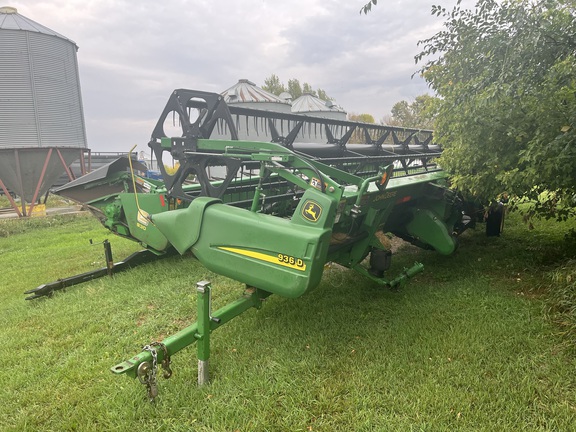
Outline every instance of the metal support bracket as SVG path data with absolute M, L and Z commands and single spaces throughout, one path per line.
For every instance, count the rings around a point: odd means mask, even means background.
M 421 263 L 415 262 L 413 266 L 409 268 L 404 268 L 402 272 L 398 276 L 393 279 L 380 278 L 375 276 L 371 273 L 364 267 L 360 264 L 353 267 L 354 270 L 368 278 L 376 282 L 381 285 L 386 286 L 393 288 L 401 285 L 405 282 L 410 278 L 413 277 L 424 270 L 424 265 Z

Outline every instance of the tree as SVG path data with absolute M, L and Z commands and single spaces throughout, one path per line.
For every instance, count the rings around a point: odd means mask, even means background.
M 313 88 L 310 84 L 305 82 L 301 85 L 299 80 L 295 78 L 288 80 L 287 86 L 282 83 L 277 75 L 273 74 L 270 77 L 266 78 L 262 87 L 263 89 L 272 93 L 278 96 L 284 92 L 289 92 L 293 100 L 297 99 L 305 93 L 309 93 L 316 97 L 326 101 L 332 101 L 333 99 L 329 97 L 325 91 L 321 89 L 315 90 Z
M 329 97 L 327 93 L 322 89 L 319 88 L 317 91 L 317 97 L 322 100 L 327 101 L 333 101 L 333 98 Z
M 348 119 L 351 121 L 367 123 L 373 124 L 376 122 L 375 121 L 374 117 L 370 114 L 365 113 L 359 114 L 350 113 L 349 115 L 348 113 Z
M 410 103 L 404 100 L 395 103 L 391 110 L 391 116 L 386 123 L 392 126 L 400 126 L 412 128 L 429 129 L 434 129 L 434 123 L 441 101 L 436 97 L 431 96 L 427 94 L 424 94 L 416 97 L 414 101 Z
M 288 91 L 291 95 L 293 99 L 294 100 L 300 97 L 303 93 L 302 88 L 298 79 L 289 79 L 288 82 Z
M 278 95 L 282 93 L 287 91 L 287 88 L 280 81 L 278 75 L 272 74 L 271 76 L 265 79 L 263 89 L 273 94 Z
M 358 122 L 373 124 L 375 123 L 374 117 L 370 114 L 364 113 L 360 114 L 348 113 L 348 120 Z M 356 128 L 352 134 L 350 138 L 349 143 L 366 143 L 366 138 L 362 129 Z
M 365 14 L 366 14 L 371 11 L 372 5 L 377 5 L 377 0 L 371 0 L 360 9 L 360 14 L 364 13 Z
M 428 39 L 418 42 L 424 49 L 415 59 L 424 63 L 419 72 L 442 99 L 435 127 L 435 140 L 445 148 L 439 163 L 452 174 L 452 183 L 461 190 L 488 199 L 503 192 L 516 197 L 523 197 L 531 202 L 528 214 L 563 219 L 575 214 L 576 180 L 576 27 L 573 2 L 566 0 L 546 0 L 535 2 L 528 0 L 479 0 L 474 10 L 463 9 L 459 1 L 451 12 L 438 6 L 432 6 L 432 14 L 445 18 L 444 29 Z
M 305 93 L 310 94 L 317 97 L 316 92 L 316 91 L 312 89 L 311 85 L 307 83 L 304 83 L 302 87 L 302 91 L 303 95 Z

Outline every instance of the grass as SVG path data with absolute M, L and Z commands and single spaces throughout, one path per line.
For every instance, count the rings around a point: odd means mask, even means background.
M 576 421 L 576 360 L 571 329 L 561 325 L 571 307 L 557 309 L 556 288 L 567 294 L 566 281 L 575 250 L 561 238 L 565 229 L 576 226 L 576 220 L 561 225 L 543 221 L 531 232 L 513 216 L 501 238 L 486 238 L 480 230 L 465 233 L 455 255 L 447 257 L 405 246 L 395 257 L 393 273 L 419 259 L 427 269 L 396 292 L 382 289 L 350 271 L 335 267 L 327 271 L 320 287 L 295 301 L 272 295 L 260 311 L 249 311 L 212 334 L 211 385 L 197 388 L 195 346 L 173 356 L 173 378 L 159 381 L 160 395 L 155 404 L 146 402 L 144 388 L 135 380 L 110 374 L 109 367 L 139 352 L 143 344 L 166 337 L 196 320 L 195 282 L 205 279 L 212 281 L 214 309 L 234 300 L 243 290 L 240 284 L 209 272 L 190 257 L 171 257 L 110 278 L 99 279 L 55 294 L 53 298 L 26 302 L 22 292 L 43 283 L 105 265 L 101 247 L 88 245 L 110 237 L 94 218 L 80 216 L 63 216 L 51 219 L 0 222 L 0 265 L 3 273 L 0 288 L 0 337 L 3 342 L 0 395 L 0 431 L 123 431 L 133 429 L 183 431 L 356 431 L 389 430 L 418 431 L 572 430 Z M 121 258 L 138 249 L 134 243 L 113 237 L 114 257 Z
M 549 277 L 554 285 L 554 289 L 550 291 L 548 301 L 550 318 L 562 329 L 562 334 L 566 335 L 569 343 L 576 333 L 576 260 L 569 259 L 549 273 Z
M 45 203 L 43 197 L 40 201 L 47 206 L 45 208 L 64 207 L 74 205 L 75 203 L 67 199 L 51 193 Z M 0 196 L 0 209 L 9 208 L 13 208 L 8 198 L 2 193 Z M 21 208 L 20 198 L 16 196 L 15 201 L 18 207 Z

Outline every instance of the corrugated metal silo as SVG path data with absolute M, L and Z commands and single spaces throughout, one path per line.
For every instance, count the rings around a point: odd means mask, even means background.
M 25 201 L 34 205 L 60 175 L 66 172 L 72 177 L 68 168 L 73 161 L 83 158 L 87 145 L 76 54 L 78 47 L 73 41 L 21 15 L 13 7 L 0 7 L 0 185 L 6 194 L 6 187 L 22 198 L 22 214 L 26 214 Z

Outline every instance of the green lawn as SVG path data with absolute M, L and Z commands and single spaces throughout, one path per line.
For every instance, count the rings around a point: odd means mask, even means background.
M 196 387 L 196 351 L 194 346 L 173 356 L 173 378 L 159 381 L 160 394 L 155 404 L 147 403 L 144 387 L 136 380 L 111 374 L 110 367 L 139 352 L 143 345 L 165 337 L 194 322 L 196 311 L 195 282 L 206 279 L 212 282 L 214 309 L 236 299 L 244 289 L 240 284 L 209 272 L 190 257 L 171 257 L 110 278 L 95 280 L 55 294 L 52 298 L 26 302 L 22 292 L 43 283 L 105 265 L 101 246 L 88 244 L 110 238 L 117 260 L 138 249 L 136 244 L 111 236 L 94 218 L 79 216 L 0 222 L 0 338 L 3 344 L 0 378 L 0 431 L 125 431 L 129 430 L 210 431 L 462 431 L 574 430 L 576 426 L 576 359 L 572 335 L 550 311 L 549 294 L 555 287 L 554 270 L 576 253 L 562 238 L 567 228 L 576 226 L 576 221 L 560 224 L 539 222 L 531 232 L 513 214 L 501 238 L 486 238 L 481 229 L 465 233 L 455 255 L 448 257 L 404 246 L 395 257 L 393 273 L 419 259 L 427 269 L 396 292 L 383 289 L 350 271 L 331 267 L 316 290 L 294 301 L 272 295 L 260 311 L 250 310 L 212 335 L 211 385 L 201 388 Z

